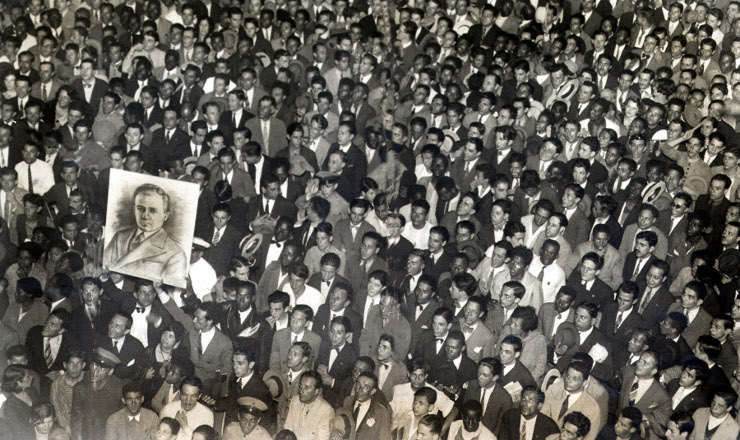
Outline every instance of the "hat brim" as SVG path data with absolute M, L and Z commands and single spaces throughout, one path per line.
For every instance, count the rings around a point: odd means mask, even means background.
M 256 233 L 249 236 L 244 237 L 239 244 L 240 253 L 243 257 L 248 259 L 252 259 L 257 251 L 260 247 L 262 243 L 263 239 L 263 234 L 259 233 Z
M 340 407 L 335 412 L 335 416 L 331 422 L 331 428 L 332 434 L 339 433 L 344 440 L 356 440 L 356 425 L 352 414 L 347 409 Z
M 289 386 L 284 376 L 280 372 L 275 369 L 269 369 L 263 376 L 263 381 L 267 384 L 273 399 L 277 400 L 281 400 L 287 398 L 287 393 Z

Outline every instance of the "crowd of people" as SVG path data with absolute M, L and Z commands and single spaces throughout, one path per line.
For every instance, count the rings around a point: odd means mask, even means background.
M 729 440 L 739 438 L 740 248 L 740 2 L 736 0 L 398 0 L 9 0 L 0 2 L 0 394 L 0 438 L 18 440 L 613 440 Z M 121 176 L 138 184 L 128 208 L 137 225 L 115 231 L 122 208 L 108 204 Z M 197 206 L 184 206 L 162 179 L 180 180 L 198 191 Z M 196 219 L 191 241 L 173 233 L 173 217 Z

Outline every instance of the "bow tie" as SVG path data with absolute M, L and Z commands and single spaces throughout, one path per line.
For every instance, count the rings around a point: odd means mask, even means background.
M 93 84 L 87 83 L 83 85 L 85 86 L 83 87 L 88 88 L 92 88 Z
M 441 338 L 436 338 L 436 341 L 439 342 L 443 342 L 443 339 Z
M 271 243 L 272 244 L 276 245 L 279 249 L 282 245 L 282 243 L 272 240 Z
M 331 350 L 338 354 L 339 354 L 339 349 L 334 347 L 331 349 Z
M 385 363 L 384 362 L 381 366 L 385 369 L 389 369 L 390 367 L 390 365 Z
M 135 309 L 136 313 L 144 313 L 145 309 L 144 307 L 136 307 Z

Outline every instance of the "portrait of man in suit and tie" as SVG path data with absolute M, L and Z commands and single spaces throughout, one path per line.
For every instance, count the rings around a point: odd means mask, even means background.
M 109 221 L 104 254 L 104 266 L 111 270 L 129 275 L 157 281 L 184 288 L 186 283 L 188 264 L 195 222 L 195 208 L 198 198 L 198 186 L 190 183 L 153 177 L 144 182 L 141 174 L 117 170 L 111 170 L 111 180 L 120 184 L 110 186 L 109 194 L 108 217 Z

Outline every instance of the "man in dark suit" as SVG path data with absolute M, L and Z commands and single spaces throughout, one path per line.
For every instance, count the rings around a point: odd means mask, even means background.
M 593 303 L 585 302 L 576 306 L 574 325 L 578 333 L 579 340 L 558 360 L 556 366 L 560 371 L 564 371 L 571 361 L 575 353 L 580 352 L 588 353 L 594 346 L 599 345 L 608 351 L 610 344 L 609 339 L 598 330 L 595 326 L 598 313 L 598 307 Z M 592 371 L 592 375 L 603 381 L 611 378 L 612 368 L 612 356 L 608 355 L 606 359 L 600 363 L 600 369 Z M 588 335 L 581 341 L 581 335 Z
M 407 239 L 400 234 L 405 226 L 406 219 L 397 213 L 389 213 L 385 223 L 388 233 L 387 242 L 387 246 L 382 249 L 379 255 L 387 261 L 391 273 L 398 276 L 405 272 L 408 256 L 414 249 L 413 244 Z
M 66 354 L 69 349 L 76 346 L 76 342 L 67 331 L 70 325 L 71 314 L 62 308 L 50 313 L 44 325 L 31 328 L 28 332 L 26 339 L 26 346 L 30 352 L 29 366 L 42 376 L 54 371 L 64 370 L 63 364 L 66 360 Z
M 237 229 L 230 223 L 232 212 L 230 205 L 226 203 L 217 203 L 212 210 L 212 221 L 199 230 L 196 235 L 210 242 L 211 246 L 207 249 L 204 257 L 214 269 L 219 276 L 228 275 L 228 268 L 230 259 L 234 256 L 239 254 L 238 246 L 241 239 L 244 235 L 244 232 Z
M 52 126 L 41 120 L 43 104 L 39 101 L 28 97 L 28 101 L 25 105 L 25 117 L 20 119 L 12 126 L 13 136 L 13 144 L 19 146 L 10 150 L 20 151 L 26 142 L 31 139 L 32 134 L 40 136 L 41 139 L 52 132 Z M 41 151 L 43 157 L 43 151 Z
M 581 243 L 587 240 L 590 229 L 589 225 L 588 215 L 578 206 L 583 198 L 585 191 L 580 185 L 573 183 L 566 187 L 562 198 L 562 202 L 564 213 L 568 219 L 568 224 L 562 235 L 574 249 Z
M 634 329 L 640 328 L 644 328 L 645 323 L 641 315 L 638 314 L 635 306 L 638 302 L 639 296 L 639 286 L 633 282 L 624 282 L 620 286 L 617 292 L 617 296 L 615 301 L 611 301 L 602 308 L 602 313 L 598 327 L 601 332 L 611 340 L 611 351 L 616 352 L 623 349 L 631 336 Z
M 357 379 L 354 396 L 348 396 L 345 400 L 342 408 L 352 414 L 358 414 L 355 418 L 356 436 L 357 440 L 391 440 L 391 418 L 390 409 L 376 401 L 373 397 L 378 391 L 378 378 L 373 372 L 362 372 Z
M 353 142 L 360 126 L 349 121 L 344 121 L 339 124 L 337 131 L 337 144 L 332 144 L 321 167 L 325 171 L 329 171 L 329 159 L 332 153 L 339 150 L 346 154 L 345 169 L 349 178 L 355 187 L 359 188 L 362 179 L 366 176 L 367 170 L 367 157 Z
M 234 343 L 244 345 L 257 353 L 256 360 L 258 369 L 265 372 L 269 367 L 269 359 L 271 351 L 271 345 L 274 332 L 267 322 L 257 311 L 254 303 L 257 291 L 255 284 L 249 281 L 240 281 L 237 287 L 235 301 L 228 305 L 221 319 L 221 329 Z
M 576 303 L 587 302 L 592 302 L 602 307 L 612 301 L 614 296 L 611 288 L 603 281 L 598 276 L 604 264 L 603 258 L 595 252 L 589 252 L 581 258 L 581 262 L 578 271 L 574 270 L 567 280 L 567 284 L 575 289 L 577 293 Z
M 201 76 L 201 72 L 198 67 L 189 63 L 184 72 L 183 82 L 170 98 L 170 105 L 179 111 L 184 103 L 187 102 L 191 103 L 191 104 L 196 107 L 204 93 L 204 92 L 199 83 Z
M 336 282 L 331 289 L 327 298 L 327 302 L 320 306 L 314 318 L 312 331 L 316 333 L 324 340 L 328 340 L 330 336 L 330 332 L 331 324 L 336 317 L 341 316 L 346 317 L 350 323 L 348 333 L 352 333 L 351 344 L 356 351 L 359 346 L 360 335 L 363 327 L 362 322 L 362 316 L 354 310 L 351 306 L 353 298 L 353 289 L 349 284 L 341 282 Z
M 709 375 L 709 369 L 706 363 L 702 360 L 694 358 L 684 360 L 680 377 L 673 379 L 667 383 L 666 389 L 671 397 L 671 408 L 673 412 L 685 412 L 692 415 L 696 409 L 708 406 L 707 400 L 702 389 Z
M 57 183 L 43 196 L 48 205 L 55 205 L 57 213 L 63 214 L 69 211 L 69 203 L 70 195 L 73 190 L 78 189 L 81 193 L 84 201 L 91 203 L 95 200 L 94 189 L 78 180 L 80 169 L 79 165 L 72 160 L 63 162 L 62 167 L 62 182 Z
M 152 133 L 152 145 L 159 146 L 159 150 L 163 153 L 157 155 L 157 169 L 166 169 L 166 162 L 168 157 L 175 157 L 182 159 L 192 155 L 189 145 L 190 139 L 189 135 L 178 127 L 179 113 L 172 107 L 168 107 L 163 110 L 162 123 L 163 127 L 156 130 Z
M 471 44 L 476 44 L 489 49 L 493 48 L 496 37 L 502 30 L 494 23 L 497 15 L 496 9 L 485 5 L 482 9 L 480 23 L 471 26 L 467 34 L 471 41 Z
M 131 379 L 144 372 L 146 362 L 146 352 L 143 346 L 139 340 L 129 334 L 133 319 L 131 315 L 127 313 L 118 311 L 114 314 L 109 323 L 108 328 L 107 335 L 99 334 L 96 335 L 95 346 L 100 347 L 113 353 L 120 359 L 121 363 L 116 366 L 114 370 L 114 375 L 119 378 L 124 380 Z
M 142 88 L 140 99 L 144 108 L 143 118 L 141 122 L 143 126 L 149 129 L 156 125 L 162 125 L 163 121 L 163 110 L 159 104 L 159 94 L 158 89 L 154 86 L 149 85 Z
M 133 294 L 126 292 L 124 296 L 129 297 L 133 297 L 134 303 L 127 301 L 121 305 L 121 311 L 131 314 L 133 320 L 130 330 L 130 334 L 140 341 L 144 347 L 154 347 L 160 343 L 161 336 L 165 329 L 169 328 L 173 321 L 171 316 L 157 298 L 157 294 L 151 281 L 142 279 L 137 279 L 133 289 Z
M 497 439 L 504 440 L 543 440 L 552 434 L 558 433 L 559 429 L 556 423 L 549 417 L 540 412 L 545 400 L 545 393 L 533 386 L 524 386 L 521 392 L 521 397 L 518 404 L 518 407 L 510 409 L 504 412 L 501 418 L 501 425 L 499 429 Z M 535 418 L 534 426 L 531 437 L 521 438 L 521 425 Z
M 90 106 L 92 111 L 92 115 L 97 115 L 101 100 L 108 91 L 109 88 L 108 83 L 94 76 L 94 61 L 90 59 L 86 59 L 81 62 L 80 71 L 80 77 L 76 79 L 72 82 L 73 89 L 77 92 L 77 96 L 85 100 Z
M 273 399 L 268 387 L 263 380 L 261 374 L 256 374 L 257 360 L 257 353 L 253 350 L 240 347 L 234 350 L 232 357 L 233 373 L 229 374 L 226 380 L 227 391 L 216 398 L 216 411 L 226 411 L 226 424 L 238 421 L 238 399 L 242 397 L 254 397 L 267 405 L 267 410 L 263 412 L 258 424 L 270 432 L 276 431 L 277 413 Z
M 247 223 L 254 232 L 256 225 L 252 223 L 256 218 L 262 222 L 281 217 L 295 218 L 297 209 L 295 205 L 287 201 L 280 193 L 280 186 L 278 177 L 273 173 L 262 173 L 260 185 L 261 190 L 258 196 L 250 198 L 248 205 Z
M 458 185 L 460 192 L 464 194 L 470 190 L 470 186 L 476 175 L 476 166 L 479 162 L 483 149 L 483 140 L 474 138 L 467 141 L 464 147 L 463 156 L 454 162 L 450 170 L 450 175 Z
M 658 241 L 658 236 L 652 231 L 642 231 L 637 234 L 635 241 L 635 246 L 634 250 L 628 253 L 625 258 L 625 262 L 622 273 L 623 280 L 644 283 L 650 266 L 654 261 L 659 260 L 654 256 L 655 247 Z
M 367 284 L 367 276 L 371 273 L 377 270 L 387 271 L 388 267 L 387 262 L 378 256 L 380 248 L 383 242 L 383 238 L 377 232 L 371 231 L 365 233 L 362 238 L 362 243 L 358 258 L 347 262 L 348 267 L 353 267 L 358 269 L 349 271 L 348 277 L 355 291 L 359 291 Z
M 731 185 L 731 179 L 724 174 L 714 175 L 710 182 L 710 190 L 708 194 L 703 194 L 698 197 L 695 203 L 694 211 L 703 211 L 709 213 L 711 220 L 712 234 L 705 234 L 705 239 L 712 244 L 711 238 L 718 238 L 716 234 L 721 234 L 725 223 L 726 215 L 730 202 L 725 194 Z
M 666 314 L 671 304 L 675 301 L 666 284 L 670 266 L 663 260 L 655 259 L 649 263 L 645 281 L 638 282 L 642 292 L 637 310 L 644 320 L 647 327 L 651 328 L 657 325 L 663 318 Z
M 474 379 L 477 373 L 477 365 L 464 353 L 466 348 L 464 334 L 459 330 L 450 330 L 444 343 L 443 353 L 445 357 L 444 362 L 439 362 L 433 365 L 433 376 L 436 388 L 442 387 L 443 391 L 451 398 L 462 390 L 465 383 Z
M 464 387 L 465 391 L 458 400 L 458 404 L 470 400 L 478 401 L 482 405 L 483 413 L 482 424 L 497 436 L 499 431 L 503 414 L 514 407 L 511 397 L 508 392 L 504 389 L 500 379 L 503 375 L 503 367 L 500 361 L 495 358 L 483 358 L 478 365 L 478 378 L 467 381 L 467 387 Z M 459 411 L 456 406 L 453 412 Z
M 111 301 L 99 298 L 102 292 L 102 284 L 98 279 L 92 278 L 84 278 L 81 283 L 81 292 L 83 303 L 76 308 L 72 313 L 70 332 L 76 341 L 86 350 L 91 351 L 97 334 L 106 334 L 108 324 L 115 313 L 118 309 L 118 305 Z
M 331 320 L 330 330 L 328 339 L 322 339 L 317 360 L 317 369 L 323 378 L 324 398 L 334 406 L 341 405 L 341 395 L 340 390 L 344 381 L 352 375 L 352 370 L 358 356 L 357 352 L 348 341 L 353 330 L 350 320 L 345 316 L 337 316 Z
M 429 275 L 421 274 L 412 293 L 408 298 L 413 298 L 413 301 L 409 302 L 408 312 L 406 316 L 411 326 L 411 336 L 410 353 L 416 352 L 416 346 L 425 330 L 432 329 L 433 318 L 440 305 L 434 297 L 436 284 L 433 278 Z

